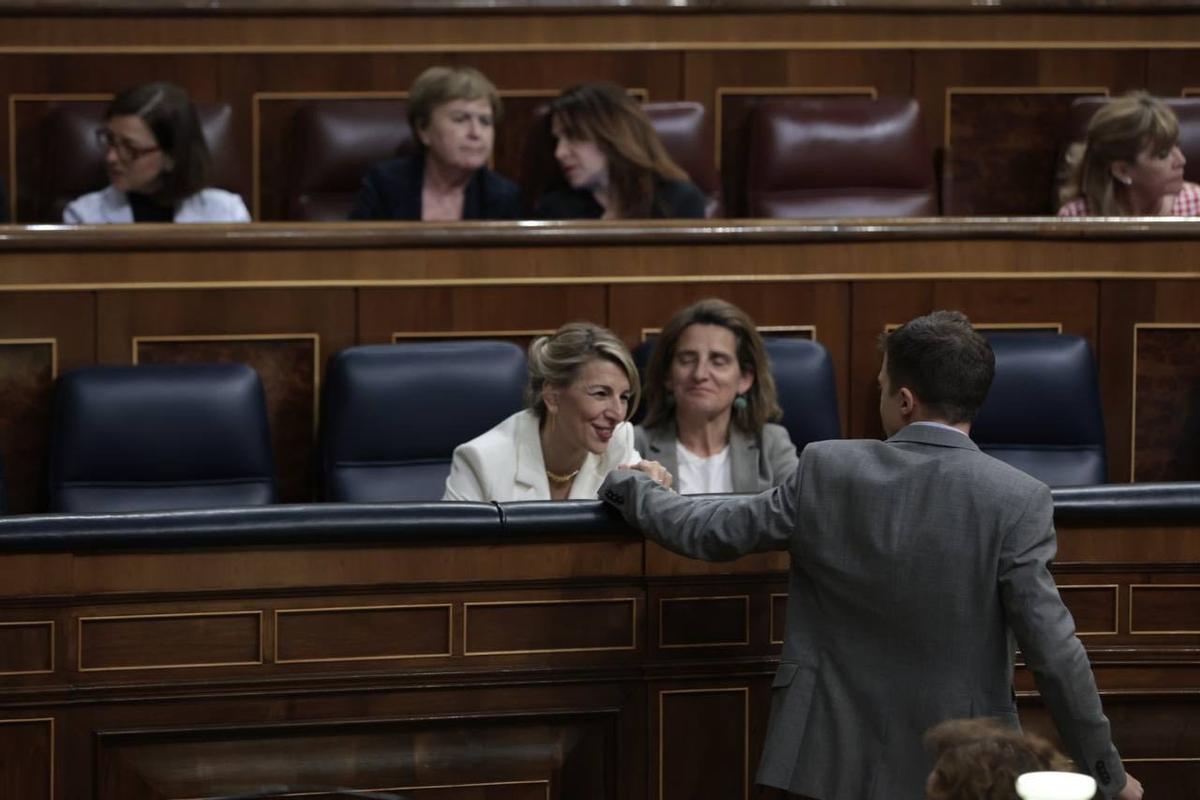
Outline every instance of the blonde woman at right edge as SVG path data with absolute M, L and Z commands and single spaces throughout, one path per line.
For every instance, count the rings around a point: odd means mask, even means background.
M 1059 216 L 1200 216 L 1200 186 L 1184 181 L 1183 172 L 1186 161 L 1179 147 L 1179 123 L 1174 113 L 1166 104 L 1144 92 L 1133 92 L 1110 101 L 1094 114 L 1088 127 L 1086 142 L 1074 145 L 1068 156 L 1068 178 L 1060 197 Z

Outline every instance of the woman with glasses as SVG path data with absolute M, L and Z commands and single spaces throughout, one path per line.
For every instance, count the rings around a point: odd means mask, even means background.
M 96 131 L 96 141 L 104 156 L 105 167 L 110 183 L 105 189 L 78 197 L 65 208 L 63 217 L 66 224 L 91 224 L 145 222 L 250 222 L 250 215 L 238 194 L 207 186 L 212 162 L 197 115 L 184 89 L 169 83 L 159 82 L 136 86 L 118 95 L 109 106 L 103 126 Z

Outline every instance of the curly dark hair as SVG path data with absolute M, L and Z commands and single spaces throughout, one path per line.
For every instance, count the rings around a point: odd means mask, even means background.
M 1028 772 L 1051 771 L 1074 771 L 1074 764 L 1046 740 L 1036 735 L 1024 733 L 992 718 L 947 720 L 931 728 L 925 735 L 925 745 L 935 753 L 936 761 L 926 785 L 926 800 L 1019 800 L 1015 790 L 1016 777 Z

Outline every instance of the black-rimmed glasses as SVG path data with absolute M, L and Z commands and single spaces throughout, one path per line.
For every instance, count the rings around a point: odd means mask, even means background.
M 127 140 L 116 135 L 110 130 L 106 128 L 97 128 L 94 133 L 97 146 L 105 153 L 110 147 L 115 150 L 119 159 L 124 162 L 131 162 L 156 151 L 161 150 L 159 146 L 138 147 Z

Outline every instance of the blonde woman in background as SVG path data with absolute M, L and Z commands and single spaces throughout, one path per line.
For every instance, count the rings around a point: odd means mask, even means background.
M 1097 111 L 1090 122 L 1085 143 L 1074 146 L 1068 157 L 1068 178 L 1060 199 L 1058 216 L 1200 216 L 1200 186 L 1184 181 L 1183 172 L 1186 161 L 1179 147 L 1179 122 L 1167 104 L 1143 92 L 1134 92 L 1113 100 Z

